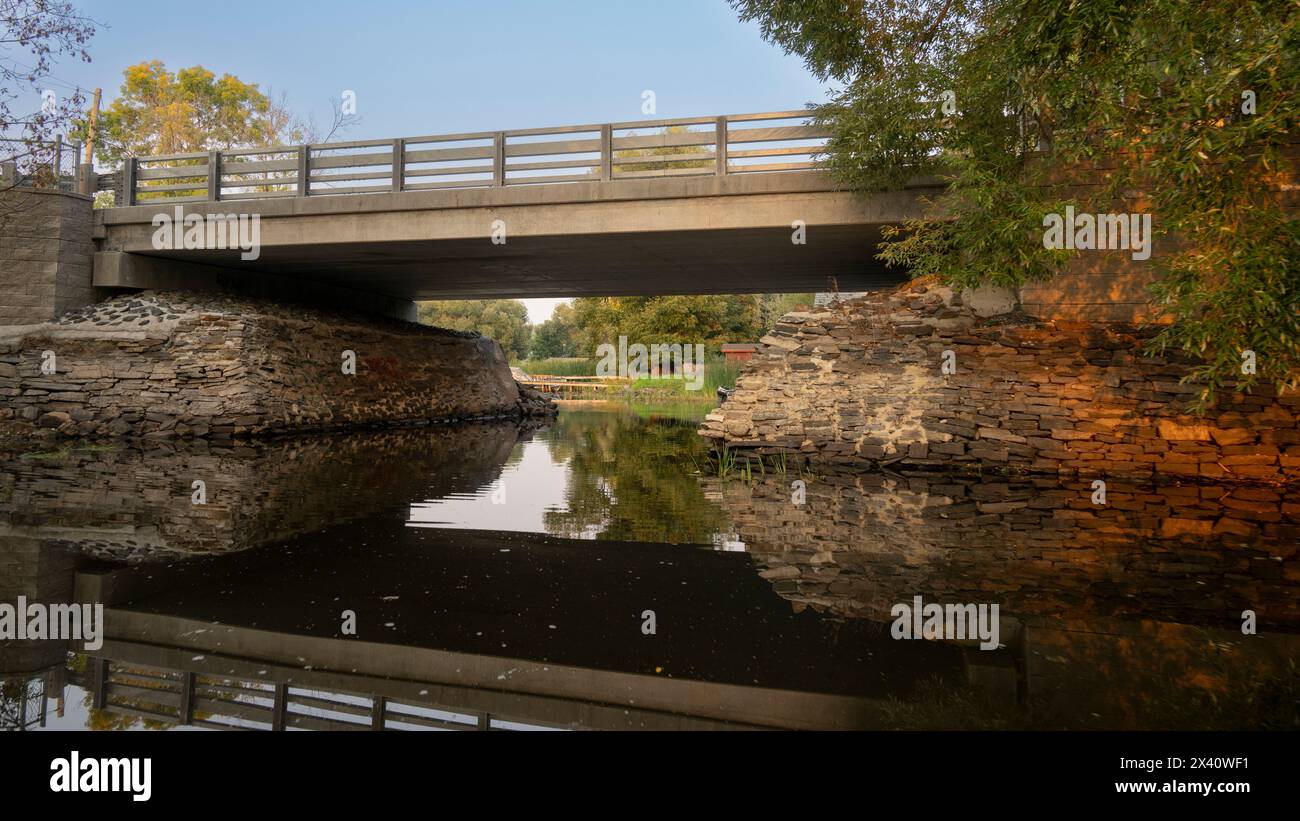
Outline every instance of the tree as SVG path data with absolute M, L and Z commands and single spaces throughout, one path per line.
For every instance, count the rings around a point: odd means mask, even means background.
M 199 65 L 170 72 L 162 62 L 155 60 L 126 67 L 119 96 L 100 114 L 96 135 L 96 156 L 103 165 L 116 166 L 126 156 L 144 157 L 249 147 L 272 147 L 278 145 L 323 142 L 360 121 L 353 115 L 345 115 L 335 106 L 332 127 L 322 134 L 310 119 L 302 119 L 291 112 L 283 95 L 276 100 L 261 91 L 258 84 L 245 82 L 228 73 L 221 76 Z M 203 194 L 206 190 L 204 159 L 175 161 L 174 165 L 194 165 L 198 172 L 194 177 L 138 182 L 145 188 L 165 184 L 196 184 L 194 191 L 176 190 L 177 195 Z M 223 174 L 238 175 L 241 162 L 292 158 L 287 154 L 228 158 L 223 167 Z M 75 120 L 72 135 L 85 140 L 89 128 L 85 118 Z M 254 173 L 259 178 L 282 176 L 291 183 L 294 172 Z M 252 186 L 259 191 L 278 190 L 275 183 Z
M 1131 190 L 1145 194 L 1166 253 L 1152 259 L 1159 279 L 1152 294 L 1176 319 L 1154 339 L 1153 352 L 1176 348 L 1203 358 L 1193 376 L 1203 386 L 1203 403 L 1229 382 L 1247 388 L 1265 378 L 1282 391 L 1300 384 L 1300 221 L 1287 218 L 1281 192 L 1295 167 L 1286 150 L 1300 131 L 1300 4 L 1280 1 L 1088 0 L 863 0 L 849 4 L 827 0 L 731 0 L 744 20 L 759 21 L 764 37 L 804 59 L 812 73 L 843 86 L 830 103 L 815 108 L 816 120 L 832 132 L 824 163 L 845 185 L 864 190 L 895 188 L 914 175 L 943 174 L 950 183 L 931 214 L 889 234 L 882 259 L 965 287 L 988 283 L 1016 286 L 1056 275 L 1068 260 L 1068 253 L 1043 248 L 1044 218 L 1073 203 L 1079 211 L 1107 212 Z M 1117 166 L 1107 182 L 1084 195 L 1063 187 L 1072 174 L 1099 158 Z M 1255 352 L 1259 375 L 1241 373 L 1241 353 Z
M 548 534 L 573 538 L 592 535 L 601 540 L 625 540 L 680 544 L 699 544 L 726 527 L 725 518 L 716 504 L 708 500 L 696 474 L 696 460 L 704 461 L 706 447 L 694 421 L 661 419 L 650 421 L 624 415 L 580 410 L 560 415 L 555 422 L 555 434 L 547 438 L 552 460 L 567 463 L 571 475 L 565 488 L 566 506 L 545 513 L 545 527 Z
M 619 336 L 627 336 L 631 342 L 651 343 L 714 344 L 755 339 L 760 335 L 758 299 L 750 295 L 723 295 L 691 296 L 672 296 L 640 297 L 579 298 L 574 301 L 575 318 L 580 331 L 582 355 L 593 356 L 600 343 L 616 343 Z
M 674 157 L 680 158 L 708 152 L 702 145 L 685 145 L 656 147 L 641 149 L 619 149 L 611 159 L 615 175 L 634 172 L 665 172 L 686 169 L 711 169 L 715 167 L 715 160 L 711 158 L 699 159 L 668 159 Z M 682 125 L 664 127 L 658 133 L 662 135 L 683 135 L 692 133 L 689 127 Z M 646 158 L 647 162 L 626 162 L 635 158 Z M 636 136 L 634 131 L 629 136 Z
M 418 317 L 420 322 L 433 326 L 463 331 L 476 331 L 497 341 L 512 362 L 527 357 L 532 328 L 527 323 L 527 310 L 522 301 L 509 299 L 467 300 L 426 301 L 419 304 Z
M 281 104 L 275 103 L 254 84 L 246 83 L 229 73 L 219 77 L 201 66 L 180 69 L 172 74 L 161 61 L 153 60 L 125 68 L 119 97 L 100 113 L 96 154 L 101 163 L 114 166 L 127 156 L 162 155 L 275 144 L 295 139 L 294 121 Z
M 534 328 L 531 341 L 530 356 L 534 359 L 543 359 L 565 357 L 573 357 L 578 355 L 578 331 L 574 306 L 568 303 L 559 303 L 555 308 L 551 317 Z

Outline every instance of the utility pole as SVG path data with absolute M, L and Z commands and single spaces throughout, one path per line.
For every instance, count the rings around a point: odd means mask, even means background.
M 85 147 L 84 164 L 93 164 L 93 152 L 97 134 L 97 123 L 101 99 L 101 89 L 97 87 L 94 91 L 92 106 L 89 113 L 87 133 Z

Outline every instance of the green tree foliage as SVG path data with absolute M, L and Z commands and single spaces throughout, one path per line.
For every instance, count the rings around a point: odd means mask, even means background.
M 555 308 L 551 317 L 534 327 L 531 341 L 530 356 L 534 359 L 546 359 L 578 356 L 578 331 L 574 306 L 568 303 L 560 303 Z
M 1015 286 L 1059 273 L 1070 253 L 1043 249 L 1043 217 L 1073 203 L 1081 212 L 1133 211 L 1128 191 L 1142 194 L 1155 223 L 1156 298 L 1176 320 L 1155 338 L 1154 351 L 1176 348 L 1200 356 L 1205 364 L 1196 371 L 1206 402 L 1227 383 L 1247 387 L 1264 378 L 1283 390 L 1300 382 L 1300 224 L 1284 212 L 1278 190 L 1296 169 L 1283 152 L 1300 130 L 1300 4 L 1290 0 L 968 0 L 731 0 L 743 19 L 757 21 L 766 38 L 804 59 L 811 72 L 841 86 L 830 103 L 816 108 L 816 119 L 831 131 L 825 165 L 846 185 L 866 190 L 896 187 L 914 175 L 943 174 L 951 184 L 930 215 L 894 232 L 881 258 L 962 285 L 989 283 Z M 1090 160 L 1119 165 L 1090 195 L 1057 184 L 1088 173 Z M 1258 376 L 1240 373 L 1241 351 L 1250 349 L 1257 355 Z
M 531 334 L 526 308 L 522 301 L 510 299 L 482 299 L 478 300 L 460 300 L 430 301 L 419 303 L 418 320 L 425 324 L 459 331 L 476 331 L 498 342 L 510 360 L 515 361 L 527 356 Z
M 605 343 L 616 343 L 621 334 L 633 342 L 650 343 L 714 344 L 754 340 L 762 333 L 759 321 L 759 299 L 750 295 L 680 296 L 579 298 L 574 301 L 575 318 L 580 331 L 581 347 L 578 355 L 594 356 L 598 345 Z

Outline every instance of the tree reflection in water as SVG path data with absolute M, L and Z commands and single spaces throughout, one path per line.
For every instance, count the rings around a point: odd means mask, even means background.
M 562 413 L 545 436 L 553 460 L 568 463 L 570 474 L 566 509 L 546 512 L 545 525 L 548 534 L 573 538 L 593 533 L 600 539 L 672 543 L 710 544 L 715 534 L 727 529 L 727 519 L 718 506 L 706 499 L 696 471 L 707 455 L 705 445 L 696 432 L 698 421 L 677 414 L 627 411 L 575 411 Z

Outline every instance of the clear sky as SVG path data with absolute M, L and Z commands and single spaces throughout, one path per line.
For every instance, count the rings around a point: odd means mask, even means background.
M 827 91 L 796 59 L 763 41 L 754 24 L 742 24 L 725 0 L 381 0 L 216 0 L 207 3 L 143 0 L 73 0 L 76 6 L 105 25 L 90 43 L 91 65 L 61 61 L 52 71 L 60 86 L 103 87 L 106 104 L 117 95 L 125 66 L 156 58 L 173 70 L 199 64 L 219 74 L 230 73 L 286 99 L 290 109 L 324 127 L 331 120 L 331 106 L 347 89 L 355 92 L 359 121 L 341 140 L 787 109 L 826 99 Z M 527 300 L 533 321 L 544 320 L 557 300 Z M 642 114 L 642 92 L 655 92 L 656 115 Z

